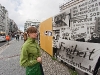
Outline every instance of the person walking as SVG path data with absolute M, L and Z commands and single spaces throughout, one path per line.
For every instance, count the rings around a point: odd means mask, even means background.
M 15 33 L 15 37 L 17 41 L 17 35 Z
M 40 52 L 40 48 L 35 39 L 37 38 L 37 29 L 34 27 L 29 27 L 26 32 L 27 32 L 28 37 L 27 38 L 27 39 L 22 46 L 21 50 L 20 59 L 20 65 L 26 68 L 26 75 L 44 75 L 42 65 L 42 61 Z
M 17 41 L 19 41 L 19 32 L 17 35 Z
M 8 35 L 6 35 L 6 39 L 8 46 L 9 44 L 10 36 Z

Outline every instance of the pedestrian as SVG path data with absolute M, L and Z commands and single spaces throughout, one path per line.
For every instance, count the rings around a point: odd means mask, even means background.
M 19 41 L 19 34 L 17 34 L 17 41 Z
M 8 35 L 6 35 L 6 39 L 8 46 L 9 44 L 10 36 Z
M 21 40 L 23 40 L 23 33 L 21 33 Z
M 27 39 L 23 45 L 21 49 L 20 61 L 20 65 L 26 68 L 26 75 L 44 75 L 42 65 L 42 61 L 40 52 L 40 48 L 36 41 L 37 35 L 37 29 L 34 27 L 29 27 L 26 32 L 27 32 L 27 36 L 28 34 Z
M 15 33 L 15 37 L 17 41 L 17 35 Z

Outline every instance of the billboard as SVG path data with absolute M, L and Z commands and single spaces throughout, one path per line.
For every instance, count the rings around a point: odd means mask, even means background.
M 40 47 L 52 56 L 53 56 L 53 54 L 52 50 L 53 52 L 52 47 L 52 17 L 46 20 L 41 23 L 40 24 L 39 28 L 40 34 Z
M 62 60 L 68 64 L 71 65 L 76 68 L 80 70 L 89 74 L 89 75 L 93 75 L 94 69 L 99 57 L 100 57 L 100 35 L 99 31 L 96 30 L 99 29 L 99 21 L 98 17 L 100 17 L 100 0 L 84 0 L 84 1 L 70 7 L 63 11 L 57 15 L 53 17 L 53 32 L 52 30 L 53 36 L 53 56 L 59 60 Z

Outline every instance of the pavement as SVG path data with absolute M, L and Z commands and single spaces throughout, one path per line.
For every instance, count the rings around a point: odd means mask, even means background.
M 16 41 L 14 38 L 13 40 L 9 42 L 9 45 L 6 44 L 1 47 L 0 48 L 0 75 L 25 75 L 25 68 L 21 67 L 19 64 L 19 58 L 21 47 L 24 42 L 23 40 Z M 42 61 L 44 73 L 44 75 L 70 75 L 69 72 L 69 68 L 68 70 L 67 66 L 64 65 L 55 60 L 52 60 L 50 55 L 45 52 L 46 51 L 41 50 L 42 56 Z
M 20 67 L 19 62 L 19 56 L 22 44 L 23 44 L 23 41 L 22 40 L 18 41 L 17 42 L 14 38 L 13 40 L 9 42 L 9 45 L 6 44 L 1 47 L 0 48 L 0 75 L 25 75 L 25 68 Z

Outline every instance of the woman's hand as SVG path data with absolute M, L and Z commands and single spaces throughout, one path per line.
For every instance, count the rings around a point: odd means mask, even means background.
M 41 57 L 39 57 L 36 59 L 38 60 L 36 61 L 41 63 L 42 61 Z

